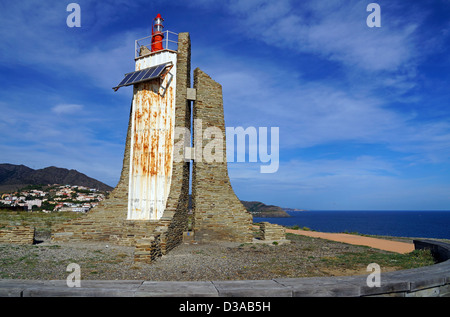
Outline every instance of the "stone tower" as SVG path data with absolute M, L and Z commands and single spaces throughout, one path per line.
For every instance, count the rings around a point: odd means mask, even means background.
M 252 218 L 233 191 L 228 174 L 225 145 L 225 127 L 223 107 L 222 87 L 197 67 L 194 71 L 194 88 L 196 92 L 196 97 L 193 108 L 194 127 L 193 140 L 195 153 L 204 151 L 206 146 L 210 140 L 210 135 L 205 135 L 206 129 L 213 127 L 218 130 L 214 138 L 219 137 L 222 151 L 214 156 L 215 160 L 211 162 L 197 155 L 193 161 L 192 186 L 192 194 L 195 228 L 195 236 L 197 240 L 202 241 L 225 240 L 234 241 L 251 242 L 253 238 L 251 232 Z
M 221 132 L 216 135 L 225 146 L 225 128 L 221 86 L 199 69 L 194 70 L 194 87 L 191 89 L 191 67 L 190 63 L 191 49 L 189 33 L 176 34 L 166 31 L 165 48 L 152 52 L 149 47 L 136 41 L 135 71 L 125 75 L 124 79 L 115 89 L 133 85 L 133 100 L 131 106 L 122 170 L 119 182 L 108 198 L 81 218 L 63 224 L 53 230 L 52 239 L 56 241 L 79 240 L 107 241 L 121 245 L 134 245 L 136 260 L 150 261 L 156 256 L 164 254 L 182 242 L 184 232 L 188 231 L 190 166 L 192 165 L 193 234 L 198 242 L 227 241 L 252 242 L 252 217 L 246 210 L 234 193 L 228 176 L 224 145 L 220 160 L 206 161 L 192 154 L 200 151 L 206 146 L 204 131 L 210 126 Z M 191 121 L 201 123 L 201 127 L 191 127 Z M 176 40 L 169 41 L 169 35 L 176 36 Z M 193 148 L 189 147 L 193 131 Z M 175 44 L 175 48 L 169 47 L 170 43 Z

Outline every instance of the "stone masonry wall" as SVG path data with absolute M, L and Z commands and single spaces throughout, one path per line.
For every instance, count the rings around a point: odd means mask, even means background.
M 148 261 L 158 254 L 163 254 L 182 242 L 183 232 L 187 227 L 187 217 L 189 186 L 189 162 L 176 162 L 174 157 L 171 188 L 164 214 L 160 220 L 138 221 L 127 220 L 129 172 L 130 158 L 131 120 L 130 116 L 124 154 L 123 165 L 119 182 L 108 198 L 82 218 L 74 220 L 53 228 L 52 237 L 53 241 L 107 241 L 121 245 L 136 246 L 136 258 Z M 187 92 L 190 82 L 190 40 L 189 33 L 180 33 L 178 40 L 176 102 L 175 126 L 190 128 L 190 107 L 186 97 Z M 148 251 L 148 256 L 144 253 Z
M 172 179 L 170 191 L 163 216 L 161 220 L 165 220 L 170 219 L 170 223 L 163 239 L 167 244 L 165 248 L 167 252 L 182 242 L 183 238 L 183 232 L 187 230 L 188 217 L 189 187 L 190 161 L 178 160 L 176 155 L 174 155 L 172 174 Z M 191 76 L 190 78 L 191 66 L 191 45 L 189 33 L 180 33 L 178 37 L 177 74 L 175 124 L 175 128 L 186 128 L 190 134 L 191 114 L 190 103 L 187 99 L 187 90 L 190 86 Z M 175 135 L 174 143 L 179 142 L 180 135 Z
M 264 222 L 260 223 L 260 228 L 262 235 L 262 239 L 265 240 L 284 240 L 286 239 L 286 235 L 285 228 L 282 226 L 276 224 L 272 224 L 268 222 Z
M 195 240 L 202 241 L 215 241 L 219 240 L 226 241 L 249 242 L 253 241 L 252 232 L 252 218 L 233 191 L 228 175 L 225 145 L 225 125 L 223 108 L 222 87 L 197 67 L 194 71 L 194 87 L 196 91 L 196 100 L 193 107 L 194 129 L 194 141 L 195 157 L 193 165 L 192 182 L 192 194 L 194 217 L 194 224 Z M 205 154 L 205 150 L 212 138 L 206 139 L 202 137 L 207 127 L 215 127 L 221 130 L 221 137 L 223 147 L 219 153 L 220 159 L 217 161 L 207 162 L 204 157 L 200 157 L 200 153 Z M 199 123 L 201 119 L 201 128 Z
M 33 227 L 23 226 L 8 226 L 0 229 L 0 243 L 24 244 L 33 244 L 34 242 L 35 229 Z

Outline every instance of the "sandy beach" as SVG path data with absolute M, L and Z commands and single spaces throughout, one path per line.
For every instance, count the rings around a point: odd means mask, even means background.
M 331 233 L 300 230 L 286 229 L 286 232 L 306 236 L 325 239 L 340 242 L 356 245 L 367 246 L 378 249 L 393 252 L 405 254 L 414 251 L 414 244 L 396 241 L 382 239 L 342 233 Z

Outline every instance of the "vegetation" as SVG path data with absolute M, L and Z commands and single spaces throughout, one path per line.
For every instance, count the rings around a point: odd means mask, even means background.
M 399 270 L 416 268 L 436 264 L 430 251 L 431 250 L 414 250 L 413 252 L 406 254 L 401 254 L 389 252 L 383 252 L 375 251 L 369 248 L 368 248 L 367 252 L 361 253 L 354 253 L 352 252 L 339 255 L 335 257 L 320 259 L 326 266 L 336 268 L 338 267 L 355 270 L 360 269 L 364 269 L 367 263 L 376 263 L 382 267 L 389 267 L 399 269 Z
M 243 258 L 247 261 L 244 267 L 239 268 L 242 279 L 264 279 L 276 277 L 337 276 L 364 274 L 368 274 L 366 270 L 369 263 L 377 263 L 383 272 L 421 267 L 434 264 L 434 260 L 429 250 L 417 250 L 407 254 L 399 254 L 380 250 L 287 233 L 287 238 L 292 241 L 287 245 L 274 243 L 273 245 L 255 244 L 243 244 L 234 248 L 228 248 L 217 255 L 216 261 L 226 261 L 224 259 Z M 72 262 L 82 265 L 85 278 L 90 275 L 96 279 L 111 279 L 115 272 L 125 271 L 120 278 L 133 278 L 129 265 L 134 265 L 132 249 L 127 256 L 122 252 L 120 256 L 110 248 L 105 248 L 104 244 L 99 245 L 101 249 L 92 249 L 88 245 L 80 244 L 75 255 L 73 246 L 61 245 L 51 245 L 44 243 L 33 245 L 18 245 L 0 244 L 0 278 L 46 278 L 51 279 L 62 278 L 66 275 L 65 266 Z M 47 239 L 54 225 L 82 216 L 83 214 L 70 212 L 42 213 L 16 212 L 0 210 L 0 228 L 15 225 L 35 226 L 37 233 L 47 233 Z M 192 253 L 197 256 L 206 256 L 210 251 L 200 249 Z M 142 274 L 146 274 L 142 267 Z
M 38 233 L 49 234 L 53 225 L 59 223 L 65 222 L 79 217 L 83 215 L 82 213 L 67 212 L 47 213 L 32 213 L 25 211 L 18 211 L 0 210 L 0 228 L 4 227 L 21 225 L 34 227 Z
M 298 225 L 294 225 L 292 226 L 287 226 L 286 228 L 294 230 L 312 231 L 316 231 L 311 229 L 311 228 L 304 226 L 305 227 L 301 227 Z

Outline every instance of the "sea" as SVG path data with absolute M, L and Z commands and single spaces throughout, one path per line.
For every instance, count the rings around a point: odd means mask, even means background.
M 301 228 L 306 227 L 315 231 L 339 233 L 343 232 L 375 235 L 418 238 L 427 238 L 450 239 L 450 211 L 346 211 L 313 210 L 309 211 L 286 211 L 292 217 L 280 218 L 267 218 L 253 217 L 255 223 L 264 221 L 285 226 L 293 226 L 297 225 Z

